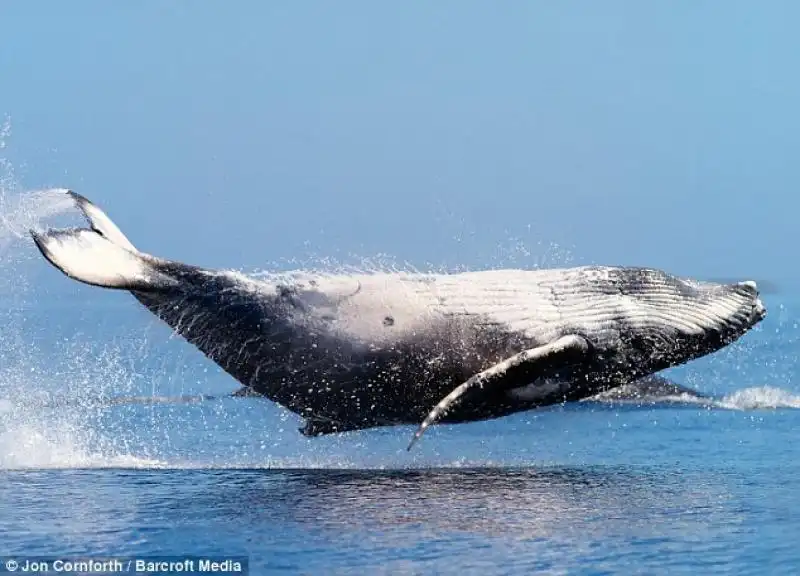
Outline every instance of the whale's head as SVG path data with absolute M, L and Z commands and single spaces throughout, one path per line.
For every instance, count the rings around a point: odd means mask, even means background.
M 709 283 L 673 277 L 657 271 L 642 270 L 634 272 L 639 276 L 636 281 L 625 285 L 621 290 L 628 304 L 624 307 L 621 336 L 621 355 L 626 363 L 637 365 L 644 374 L 682 364 L 717 351 L 738 340 L 766 317 L 767 311 L 755 282 L 747 281 L 728 284 Z
M 758 287 L 755 281 L 747 281 L 739 284 L 743 288 L 748 289 L 751 294 L 752 301 L 751 310 L 752 313 L 751 318 L 751 327 L 764 319 L 767 315 L 767 311 L 760 297 Z
M 761 299 L 758 287 L 755 281 L 750 280 L 731 284 L 697 283 L 694 295 L 700 302 L 697 308 L 702 311 L 705 321 L 701 325 L 723 333 L 728 333 L 730 338 L 734 339 L 738 338 L 764 319 L 767 313 L 766 308 Z
M 766 317 L 767 311 L 761 299 L 758 287 L 755 281 L 745 281 L 730 285 L 721 285 L 711 289 L 712 293 L 711 300 L 719 299 L 717 306 L 726 308 L 728 316 L 721 312 L 716 316 L 722 323 L 720 332 L 728 334 L 726 343 L 732 342 L 742 336 Z

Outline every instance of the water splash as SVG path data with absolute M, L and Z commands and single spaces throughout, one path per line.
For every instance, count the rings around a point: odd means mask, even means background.
M 0 356 L 4 359 L 0 369 L 0 469 L 46 468 L 127 467 L 158 466 L 161 462 L 141 452 L 135 457 L 127 447 L 128 439 L 100 425 L 104 412 L 94 401 L 96 397 L 133 388 L 135 374 L 127 368 L 124 357 L 114 343 L 83 342 L 79 336 L 58 343 L 45 351 L 21 334 L 21 319 L 7 324 L 0 339 Z M 70 407 L 64 408 L 64 401 L 69 400 Z
M 610 405 L 631 405 L 635 406 L 662 405 L 685 406 L 689 407 L 698 406 L 714 409 L 734 410 L 741 411 L 787 409 L 800 409 L 800 396 L 780 388 L 768 386 L 761 386 L 742 389 L 718 398 L 704 397 L 699 397 L 684 393 L 672 395 L 654 396 L 645 396 L 634 399 L 617 399 L 612 396 L 603 394 L 581 401 L 587 403 L 598 403 Z
M 737 410 L 779 409 L 783 408 L 800 409 L 800 395 L 794 394 L 783 389 L 767 386 L 742 389 L 726 396 L 717 403 L 719 407 Z
M 100 466 L 156 466 L 158 461 L 130 456 L 120 449 L 119 439 L 110 437 L 94 426 L 98 414 L 84 403 L 77 403 L 74 410 L 48 409 L 47 405 L 56 396 L 65 394 L 77 399 L 85 398 L 102 391 L 105 385 L 124 389 L 130 376 L 119 353 L 112 344 L 82 342 L 78 336 L 62 342 L 39 344 L 25 330 L 29 316 L 32 287 L 30 271 L 26 264 L 38 257 L 28 234 L 29 229 L 42 227 L 45 222 L 74 212 L 72 201 L 61 188 L 25 190 L 16 179 L 11 161 L 0 156 L 0 321 L 3 327 L 0 338 L 0 468 L 65 468 Z M 0 129 L 0 153 L 6 149 L 10 135 L 10 121 L 6 120 Z
M 58 188 L 24 191 L 17 179 L 12 164 L 6 157 L 0 157 L 0 262 L 5 262 L 12 244 L 28 237 L 28 231 L 32 228 L 39 228 L 44 220 L 69 212 L 73 205 L 71 199 L 65 194 L 66 189 Z M 8 118 L 0 128 L 0 153 L 7 148 L 7 142 L 10 135 L 10 122 Z
M 510 235 L 505 241 L 499 243 L 488 253 L 473 255 L 472 264 L 435 262 L 414 263 L 383 253 L 368 256 L 351 252 L 340 256 L 332 255 L 328 246 L 324 254 L 311 251 L 304 257 L 277 259 L 261 267 L 245 271 L 248 277 L 260 280 L 284 279 L 294 274 L 345 275 L 393 273 L 419 274 L 426 273 L 438 274 L 467 272 L 489 269 L 516 268 L 533 270 L 574 265 L 578 261 L 573 250 L 557 243 L 544 241 L 531 236 L 526 240 L 523 236 Z M 455 243 L 461 242 L 459 238 L 454 238 Z

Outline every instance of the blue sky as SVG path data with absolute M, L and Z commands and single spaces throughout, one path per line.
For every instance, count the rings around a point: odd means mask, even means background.
M 800 2 L 677 1 L 357 2 L 123 2 L 69 1 L 0 3 L 0 113 L 10 116 L 12 132 L 6 151 L 25 187 L 70 186 L 100 204 L 141 250 L 206 266 L 253 268 L 284 258 L 384 254 L 424 267 L 426 263 L 473 266 L 497 266 L 496 254 L 519 238 L 536 254 L 545 252 L 538 244 L 558 243 L 571 251 L 572 263 L 635 264 L 706 277 L 753 277 L 786 283 L 795 279 L 800 138 L 800 34 Z

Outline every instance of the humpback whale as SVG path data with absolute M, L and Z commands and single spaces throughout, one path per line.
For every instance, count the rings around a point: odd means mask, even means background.
M 661 371 L 712 353 L 739 339 L 767 315 L 754 281 L 719 284 L 678 277 L 660 270 L 638 267 L 585 266 L 542 270 L 490 270 L 455 273 L 392 273 L 334 274 L 300 271 L 254 279 L 234 271 L 208 269 L 141 253 L 99 207 L 72 190 L 68 193 L 89 223 L 89 227 L 30 231 L 41 254 L 66 276 L 87 284 L 126 291 L 244 386 L 305 418 L 302 433 L 310 436 L 382 426 L 418 424 L 408 450 L 430 425 L 439 422 L 456 423 L 496 418 L 532 408 L 584 399 L 635 383 Z

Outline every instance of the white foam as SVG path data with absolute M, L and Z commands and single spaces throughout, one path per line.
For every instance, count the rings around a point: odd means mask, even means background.
M 800 396 L 779 388 L 766 386 L 743 389 L 735 392 L 725 397 L 717 402 L 718 406 L 725 408 L 737 410 L 772 409 L 787 408 L 800 409 Z
M 605 402 L 613 404 L 631 404 L 636 405 L 659 404 L 679 404 L 700 406 L 719 409 L 740 410 L 779 409 L 783 408 L 800 409 L 800 395 L 775 387 L 763 386 L 742 389 L 717 399 L 693 396 L 689 394 L 662 395 L 643 395 L 638 398 L 630 398 L 618 399 L 609 394 L 602 394 L 584 400 L 591 401 Z
M 132 454 L 125 448 L 126 438 L 106 433 L 96 426 L 102 407 L 96 405 L 93 398 L 104 393 L 104 384 L 124 390 L 130 384 L 119 356 L 112 347 L 104 346 L 98 350 L 68 342 L 49 353 L 46 362 L 32 345 L 24 354 L 18 354 L 0 367 L 0 469 L 83 468 L 122 468 L 161 467 L 164 463 L 155 459 Z M 76 399 L 70 406 L 62 406 L 52 398 L 68 394 Z M 4 337 L 0 342 L 0 353 L 10 345 Z M 37 369 L 44 364 L 50 366 L 50 372 Z M 86 362 L 86 358 L 93 358 L 93 362 Z
M 74 423 L 53 421 L 36 422 L 33 418 L 27 422 L 10 421 L 11 426 L 0 432 L 0 469 L 62 469 L 85 468 L 162 468 L 166 464 L 158 460 L 143 458 L 118 452 L 113 446 L 97 447 L 93 450 L 89 449 L 88 445 L 97 443 L 97 438 L 92 438 L 92 429 L 83 429 Z

